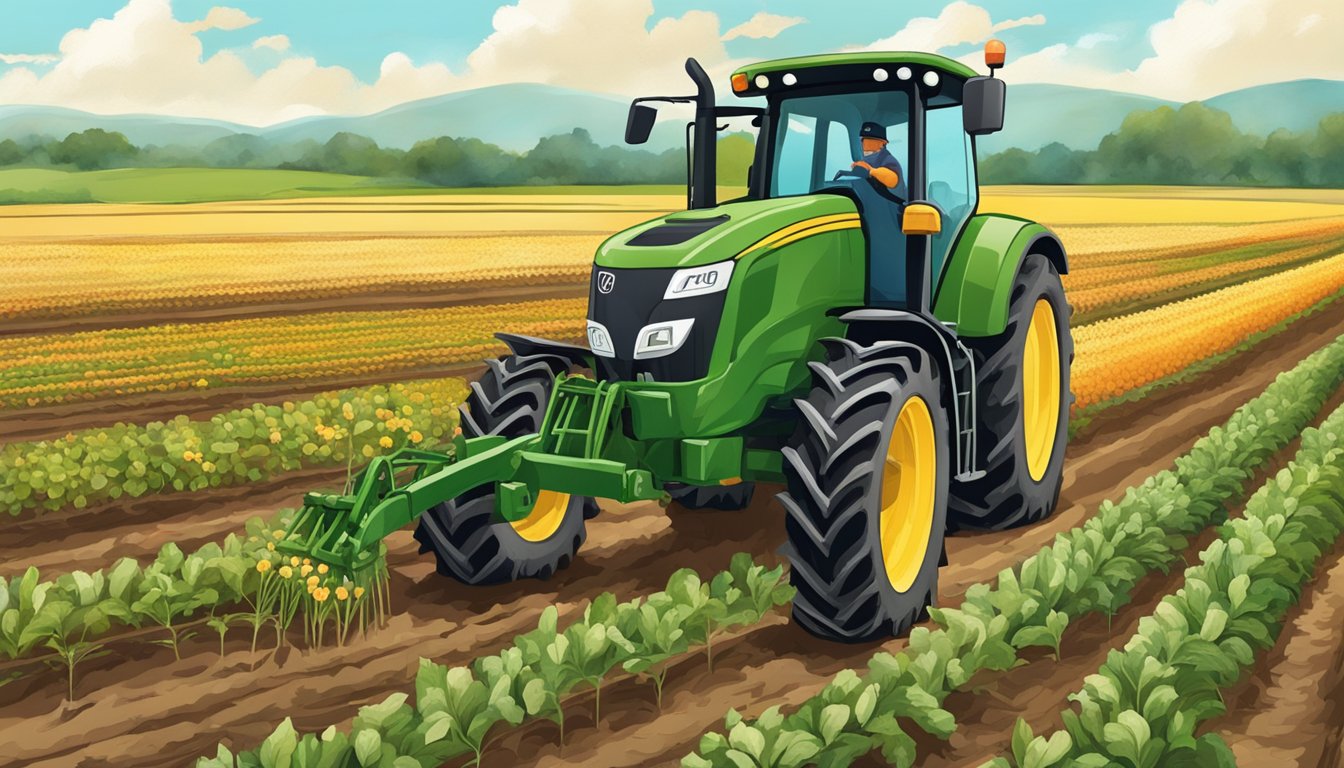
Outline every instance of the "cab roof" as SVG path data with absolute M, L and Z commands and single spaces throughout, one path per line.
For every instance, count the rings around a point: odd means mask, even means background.
M 772 88 L 758 86 L 756 79 L 759 75 L 792 74 L 795 82 L 814 81 L 835 82 L 862 78 L 871 82 L 877 69 L 889 69 L 894 80 L 895 72 L 902 66 L 911 67 L 917 79 L 925 71 L 934 70 L 963 79 L 977 76 L 977 72 L 963 63 L 937 54 L 908 51 L 864 51 L 859 52 L 823 54 L 763 61 L 740 68 L 732 77 L 746 76 L 747 86 L 745 90 L 733 89 L 740 96 L 755 96 L 764 94 Z M 821 78 L 805 76 L 800 73 L 827 70 L 815 73 Z M 779 78 L 770 78 L 772 87 L 780 84 Z

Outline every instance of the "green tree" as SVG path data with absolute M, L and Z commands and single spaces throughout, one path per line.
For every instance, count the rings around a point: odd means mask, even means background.
M 11 139 L 6 139 L 0 142 L 0 166 L 5 166 L 17 164 L 25 159 L 26 154 L 23 150 L 16 142 Z
M 94 128 L 68 135 L 65 139 L 51 146 L 48 151 L 53 163 L 73 165 L 80 170 L 93 170 L 124 166 L 137 155 L 138 150 L 123 134 Z

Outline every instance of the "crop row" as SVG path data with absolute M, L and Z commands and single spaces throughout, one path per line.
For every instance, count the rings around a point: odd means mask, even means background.
M 285 642 L 287 632 L 296 619 L 302 622 L 305 640 L 311 647 L 321 647 L 327 625 L 335 625 L 327 639 L 341 645 L 355 626 L 363 631 L 371 621 L 382 622 L 386 581 L 385 548 L 370 566 L 351 576 L 339 576 L 326 565 L 283 556 L 275 550 L 287 520 L 282 516 L 267 524 L 257 517 L 248 523 L 246 535 L 229 534 L 222 544 L 209 543 L 187 556 L 175 543 L 165 544 L 153 562 L 143 567 L 133 558 L 123 558 L 106 571 L 75 571 L 44 582 L 35 566 L 10 581 L 0 577 L 0 653 L 11 659 L 23 658 L 39 648 L 53 652 L 67 670 L 68 694 L 73 700 L 77 663 L 105 648 L 114 631 L 157 628 L 161 637 L 151 641 L 170 645 L 177 656 L 183 624 L 200 612 L 207 614 L 206 624 L 220 635 L 221 654 L 226 633 L 236 624 L 251 626 L 254 651 L 263 626 L 274 625 L 277 646 Z M 218 612 L 235 606 L 243 610 L 232 613 Z
M 391 285 L 413 292 L 443 292 L 465 283 L 495 282 L 512 284 L 580 283 L 589 272 L 592 254 L 601 239 L 588 235 L 529 235 L 480 237 L 299 240 L 120 243 L 34 243 L 23 245 L 24 258 L 0 268 L 7 280 L 0 284 L 0 318 L 44 316 L 76 317 L 149 306 L 171 309 L 344 296 L 376 291 Z
M 1306 430 L 1294 461 L 1263 485 L 1246 505 L 1244 516 L 1223 524 L 1220 537 L 1200 554 L 1198 564 L 1186 570 L 1182 589 L 1165 597 L 1121 650 L 1111 651 L 1097 673 L 1087 677 L 1083 688 L 1069 697 L 1079 708 L 1062 713 L 1065 729 L 1040 738 L 1020 719 L 1012 737 L 1012 761 L 1001 757 L 986 766 L 1045 768 L 1056 765 L 1152 767 L 1234 765 L 1230 752 L 1217 734 L 1195 735 L 1200 722 L 1226 711 L 1219 689 L 1233 684 L 1253 661 L 1255 652 L 1273 645 L 1285 613 L 1294 604 L 1322 554 L 1331 548 L 1344 529 L 1344 411 L 1341 407 L 1317 429 Z
M 700 739 L 699 751 L 684 758 L 684 767 L 844 765 L 876 748 L 894 765 L 915 765 L 915 744 L 897 720 L 909 720 L 936 737 L 947 738 L 956 727 L 955 717 L 941 706 L 947 695 L 965 685 L 980 670 L 1005 670 L 1017 663 L 1019 650 L 1037 645 L 1057 649 L 1070 620 L 1092 612 L 1113 613 L 1130 600 L 1130 591 L 1144 574 L 1177 561 L 1188 537 L 1223 514 L 1225 501 L 1237 497 L 1255 469 L 1302 431 L 1344 379 L 1344 340 L 1343 336 L 1288 371 L 1177 459 L 1175 468 L 1155 474 L 1116 503 L 1105 502 L 1085 524 L 1062 534 L 1015 570 L 1003 570 L 995 584 L 979 584 L 967 590 L 962 607 L 929 610 L 937 629 L 915 627 L 904 652 L 875 654 L 865 676 L 848 669 L 787 717 L 775 706 L 750 723 L 731 711 L 725 721 L 727 733 L 710 732 Z
M 1077 354 L 1072 368 L 1072 385 L 1078 409 L 1102 402 L 1179 372 L 1190 365 L 1236 347 L 1250 336 L 1263 331 L 1337 293 L 1344 288 L 1344 254 L 1300 267 L 1153 309 L 1077 327 L 1073 331 Z
M 28 510 L 74 508 L 157 492 L 195 490 L 258 481 L 307 466 L 347 466 L 347 474 L 372 456 L 406 446 L 429 447 L 450 439 L 457 425 L 457 406 L 466 396 L 466 387 L 460 379 L 437 379 L 405 384 L 367 387 L 330 393 L 308 400 L 229 411 L 197 422 L 183 416 L 142 426 L 121 423 L 105 428 L 84 430 L 51 440 L 0 445 L 0 503 L 12 516 Z
M 563 744 L 566 698 L 574 691 L 592 689 L 595 721 L 600 718 L 602 685 L 618 675 L 633 674 L 648 680 L 661 707 L 661 690 L 671 664 L 702 646 L 711 669 L 713 638 L 734 628 L 756 624 L 792 598 L 792 588 L 782 582 L 782 567 L 767 569 L 742 552 L 733 557 L 729 568 L 705 582 L 690 568 L 672 574 L 664 591 L 621 603 L 606 592 L 584 607 L 583 618 L 560 630 L 555 606 L 543 610 L 536 630 L 517 637 L 513 645 L 498 654 L 479 658 L 467 666 L 447 667 L 422 658 L 416 678 L 414 706 L 406 693 L 395 693 L 379 704 L 361 708 L 348 735 L 332 726 L 320 734 L 299 735 L 287 717 L 257 749 L 235 755 L 222 743 L 214 757 L 199 760 L 200 768 L 277 767 L 293 765 L 432 766 L 465 756 L 478 766 L 488 740 L 498 735 L 497 726 L 514 727 L 531 717 L 556 721 Z
M 1159 302 L 1232 284 L 1316 259 L 1340 253 L 1344 245 L 1337 236 L 1307 244 L 1273 243 L 1230 251 L 1236 258 L 1225 260 L 1202 257 L 1185 261 L 1196 266 L 1187 269 L 1182 263 L 1168 264 L 1157 262 L 1076 271 L 1063 277 L 1068 298 L 1076 313 L 1074 322 L 1085 323 L 1096 313 L 1118 314 L 1121 308 L 1131 307 L 1137 302 L 1145 302 L 1150 306 Z M 1214 263 L 1196 265 L 1206 259 Z
M 527 335 L 572 338 L 582 335 L 584 300 L 571 299 L 484 306 L 464 306 L 408 311 L 335 312 L 193 324 L 170 325 L 0 339 L 0 407 L 87 400 L 116 395 L 302 380 L 318 380 L 473 364 L 503 348 L 492 335 L 502 329 Z

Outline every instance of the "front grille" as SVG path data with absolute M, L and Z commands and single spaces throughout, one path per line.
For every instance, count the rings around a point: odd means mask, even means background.
M 726 291 L 705 295 L 665 300 L 663 296 L 677 268 L 623 269 L 594 267 L 590 288 L 589 318 L 605 326 L 613 342 L 616 357 L 597 357 L 600 374 L 604 379 L 630 381 L 639 379 L 641 374 L 655 381 L 674 382 L 695 380 L 706 376 L 723 309 Z M 695 322 L 685 343 L 673 354 L 664 357 L 634 360 L 637 333 L 650 323 L 692 318 Z

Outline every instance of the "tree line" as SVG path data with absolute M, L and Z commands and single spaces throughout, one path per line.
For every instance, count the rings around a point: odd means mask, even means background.
M 597 144 L 586 130 L 577 127 L 570 133 L 542 138 L 532 149 L 519 153 L 473 138 L 440 137 L 420 141 L 408 150 L 380 147 L 374 140 L 354 133 L 339 132 L 325 142 L 274 143 L 256 135 L 240 134 L 219 138 L 200 148 L 135 146 L 122 134 L 95 128 L 71 134 L 60 140 L 39 137 L 0 141 L 0 166 L 34 166 L 90 170 L 126 167 L 196 167 L 290 169 L 416 180 L 438 186 L 462 187 L 522 185 L 683 184 L 686 179 L 686 155 L 681 148 L 658 152 Z M 1130 113 L 1117 131 L 1104 137 L 1095 150 L 1075 150 L 1055 142 L 1033 151 L 1014 148 L 979 158 L 979 178 L 985 184 L 1158 184 L 1317 187 L 1344 187 L 1344 112 L 1328 116 L 1312 132 L 1278 130 L 1265 137 L 1240 132 L 1226 113 L 1195 102 L 1175 109 L 1167 107 Z M 744 184 L 752 160 L 753 139 L 746 133 L 728 133 L 719 140 L 719 183 Z
M 1167 107 L 1133 112 L 1127 116 L 1118 130 L 1104 137 L 1095 150 L 1075 150 L 1054 142 L 1034 151 L 1013 148 L 979 159 L 979 177 L 983 184 L 1154 184 L 1311 187 L 1344 187 L 1344 112 L 1326 116 L 1313 131 L 1297 132 L 1281 129 L 1263 137 L 1239 131 L 1227 113 L 1196 102 L 1176 108 Z

